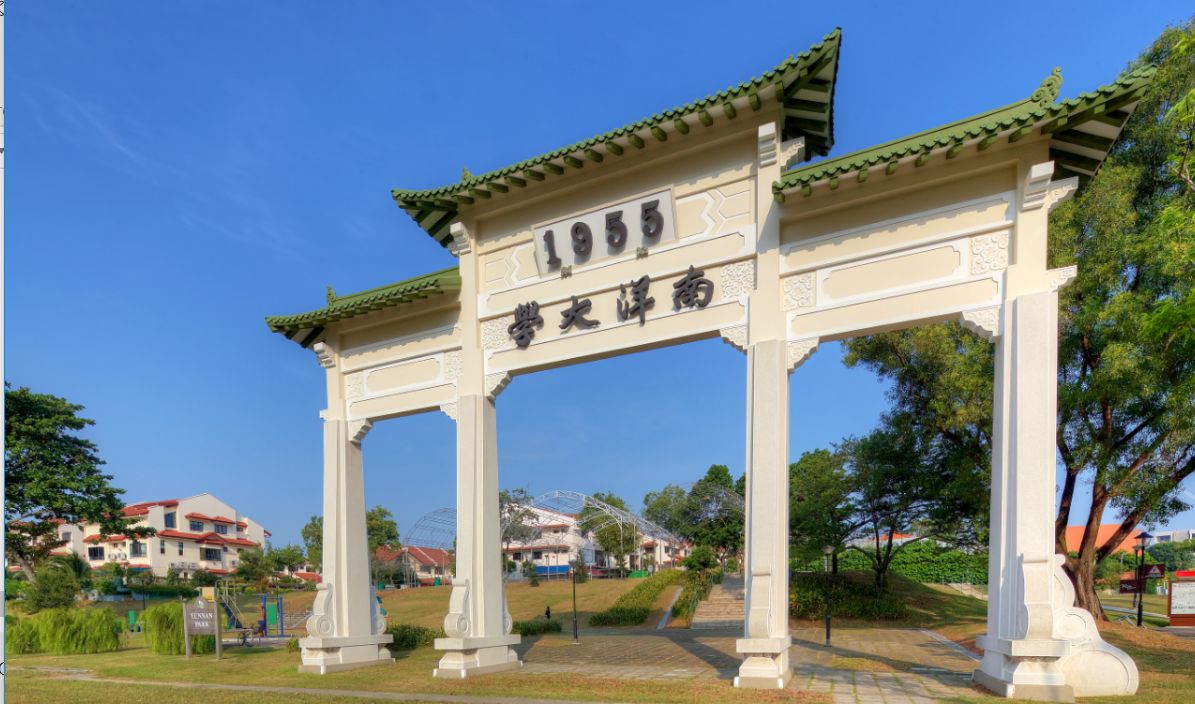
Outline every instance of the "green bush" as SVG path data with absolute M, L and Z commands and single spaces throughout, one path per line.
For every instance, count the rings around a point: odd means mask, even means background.
M 13 654 L 22 654 L 40 652 L 63 655 L 68 654 L 86 654 L 119 650 L 121 643 L 122 621 L 113 611 L 103 608 L 74 607 L 48 609 L 31 618 L 13 622 L 6 621 L 6 652 Z
M 191 581 L 194 586 L 215 586 L 219 580 L 218 576 L 205 570 L 197 570 L 192 574 Z
M 146 644 L 153 653 L 164 655 L 177 655 L 185 653 L 182 613 L 182 605 L 176 602 L 156 604 L 146 609 L 141 615 Z M 214 652 L 215 646 L 215 637 L 211 635 L 197 635 L 191 637 L 192 654 L 202 654 Z
M 5 576 L 5 600 L 10 600 L 26 595 L 29 585 L 28 579 L 11 577 Z
M 193 587 L 182 585 L 149 585 L 147 586 L 136 586 L 130 587 L 132 592 L 137 599 L 141 596 L 152 597 L 165 597 L 176 598 L 181 597 L 189 599 L 199 595 L 199 590 Z
M 816 619 L 824 617 L 825 607 L 826 579 L 830 580 L 830 602 L 833 616 L 849 618 L 891 620 L 905 618 L 908 614 L 906 604 L 872 583 L 859 581 L 842 574 L 834 575 L 804 573 L 795 575 L 790 588 L 790 616 L 803 619 Z
M 672 606 L 670 614 L 674 618 L 683 618 L 690 621 L 698 603 L 707 597 L 713 585 L 721 582 L 721 571 L 716 569 L 699 571 L 691 571 L 686 573 L 684 586 L 680 595 Z
M 712 548 L 706 545 L 699 545 L 681 562 L 688 570 L 706 570 L 711 568 L 718 564 L 717 556 Z
M 900 550 L 892 560 L 889 571 L 920 583 L 955 583 L 988 584 L 988 556 L 987 552 L 967 553 L 940 546 L 927 540 L 915 543 Z M 838 571 L 870 571 L 872 567 L 870 558 L 856 550 L 846 550 L 838 554 Z M 794 563 L 793 570 L 819 572 L 823 569 L 821 555 L 807 562 Z
M 291 638 L 287 641 L 286 648 L 287 652 L 294 653 L 300 652 L 301 648 L 299 642 L 299 638 L 295 637 Z
M 447 637 L 443 629 L 435 629 L 407 624 L 392 624 L 387 627 L 386 632 L 393 636 L 393 642 L 387 646 L 391 651 L 410 650 L 423 646 L 432 646 L 436 638 Z
M 542 619 L 537 619 L 528 621 L 514 621 L 512 631 L 517 634 L 524 637 L 539 635 L 546 633 L 558 633 L 562 632 L 562 624 L 558 621 Z
M 54 565 L 37 570 L 36 579 L 29 587 L 27 597 L 28 610 L 32 613 L 45 609 L 69 607 L 74 604 L 76 595 L 79 590 L 79 583 L 70 571 L 60 566 Z
M 685 574 L 678 570 L 665 570 L 645 579 L 631 590 L 620 597 L 610 608 L 592 615 L 589 620 L 589 626 L 620 626 L 637 625 L 643 623 L 650 613 L 653 605 L 665 588 L 676 583 Z

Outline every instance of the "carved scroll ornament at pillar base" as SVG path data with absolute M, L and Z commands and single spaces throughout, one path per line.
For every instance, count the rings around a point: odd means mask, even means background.
M 309 636 L 320 638 L 327 638 L 333 636 L 336 630 L 332 612 L 332 584 L 325 582 L 317 585 L 317 594 L 314 600 L 312 615 L 306 620 L 306 628 Z
M 1001 306 L 996 306 L 961 312 L 960 317 L 962 326 L 992 342 L 1001 335 Z
M 750 597 L 751 607 L 747 615 L 747 638 L 769 638 L 769 625 L 771 613 L 769 608 L 770 598 L 770 586 L 771 575 L 768 570 L 753 570 L 750 576 Z
M 468 617 L 469 583 L 467 579 L 454 579 L 449 605 L 449 611 L 444 620 L 444 632 L 450 637 L 463 638 L 469 636 L 470 624 Z
M 790 373 L 793 370 L 807 359 L 816 351 L 819 342 L 819 338 L 813 337 L 788 342 L 786 348 L 786 354 L 787 368 Z
M 1138 670 L 1134 662 L 1126 653 L 1102 640 L 1092 615 L 1084 609 L 1075 606 L 1075 594 L 1073 584 L 1062 567 L 1066 558 L 1062 555 L 1053 555 L 1054 596 L 1053 613 L 1053 636 L 1070 642 L 1069 653 L 1060 659 L 1059 664 L 1076 696 L 1132 695 L 1137 691 L 1139 680 Z

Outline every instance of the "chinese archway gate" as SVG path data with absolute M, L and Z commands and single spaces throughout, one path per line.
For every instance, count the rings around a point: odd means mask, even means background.
M 519 667 L 504 596 L 499 538 L 496 402 L 513 377 L 539 370 L 716 336 L 745 353 L 747 381 L 746 605 L 736 686 L 782 688 L 791 676 L 788 601 L 789 374 L 825 341 L 955 319 L 996 345 L 988 626 L 977 681 L 1000 695 L 1052 699 L 1135 692 L 1138 671 L 1126 654 L 1101 641 L 1090 614 L 1078 608 L 1053 543 L 1058 291 L 1077 271 L 1047 266 L 1047 215 L 1094 174 L 1153 74 L 1149 67 L 1130 72 L 1092 92 L 1059 102 L 1060 75 L 1056 70 L 1024 99 L 977 116 L 851 154 L 811 161 L 830 152 L 840 36 L 837 30 L 807 51 L 736 87 L 545 155 L 434 190 L 393 192 L 398 205 L 459 260 L 457 267 L 349 296 L 332 296 L 319 311 L 268 318 L 271 329 L 314 351 L 328 378 L 324 425 L 324 576 L 302 646 L 302 669 L 323 672 L 390 660 L 369 577 L 360 443 L 374 421 L 438 409 L 457 422 L 457 554 L 437 676 L 460 678 Z

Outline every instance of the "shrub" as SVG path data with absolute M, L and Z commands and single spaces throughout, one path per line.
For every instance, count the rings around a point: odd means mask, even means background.
M 535 564 L 529 560 L 525 560 L 522 565 L 522 572 L 524 576 L 528 578 L 530 586 L 535 587 L 539 587 L 539 579 Z
M 387 627 L 386 632 L 393 636 L 393 642 L 386 646 L 392 651 L 411 650 L 423 646 L 432 646 L 436 638 L 446 637 L 446 633 L 442 630 L 407 624 L 392 624 Z
M 156 604 L 148 608 L 141 615 L 146 644 L 153 653 L 165 655 L 177 655 L 186 653 L 183 632 L 182 605 L 175 602 Z M 198 635 L 191 637 L 192 654 L 201 654 L 215 652 L 215 637 L 211 635 Z
M 645 579 L 630 591 L 624 594 L 609 608 L 590 617 L 588 626 L 616 626 L 637 625 L 643 623 L 650 613 L 653 605 L 665 588 L 677 582 L 685 574 L 678 570 L 665 570 Z
M 909 614 L 904 603 L 873 584 L 856 581 L 845 575 L 828 575 L 830 582 L 830 602 L 833 616 L 851 618 L 893 620 L 904 618 Z M 803 619 L 816 619 L 824 616 L 827 574 L 806 573 L 795 575 L 790 588 L 790 616 Z
M 699 545 L 681 562 L 687 569 L 694 570 L 705 570 L 714 567 L 718 562 L 717 557 L 712 548 L 706 545 Z
M 103 608 L 55 608 L 45 610 L 34 617 L 8 624 L 6 628 L 6 651 L 13 654 L 41 652 L 63 655 L 68 654 L 86 654 L 119 650 L 121 642 L 122 621 L 113 611 Z
M 199 595 L 199 590 L 193 587 L 182 585 L 151 585 L 147 586 L 136 586 L 131 588 L 135 597 L 145 596 L 150 597 L 165 597 L 176 598 L 181 597 L 189 599 Z
M 23 578 L 9 577 L 5 576 L 5 601 L 24 596 L 27 592 L 29 585 L 28 580 Z
M 27 599 L 29 610 L 31 614 L 44 609 L 67 607 L 74 605 L 76 593 L 80 590 L 78 582 L 70 571 L 60 566 L 52 565 L 38 571 L 36 580 L 29 586 Z
M 562 632 L 562 625 L 559 621 L 543 619 L 544 620 L 537 619 L 528 621 L 514 621 L 512 631 L 517 634 L 524 637 L 539 635 L 546 633 L 558 633 Z
M 689 621 L 696 609 L 697 603 L 706 598 L 714 584 L 721 581 L 721 572 L 717 570 L 704 570 L 702 571 L 693 571 L 686 573 L 684 586 L 681 593 L 672 607 L 670 613 L 673 618 L 683 618 Z
M 194 586 L 214 586 L 218 581 L 218 576 L 207 571 L 203 570 L 197 570 L 192 574 L 191 581 Z
M 295 638 L 291 638 L 287 641 L 286 648 L 287 652 L 294 653 L 299 652 L 301 648 L 298 637 L 293 637 Z

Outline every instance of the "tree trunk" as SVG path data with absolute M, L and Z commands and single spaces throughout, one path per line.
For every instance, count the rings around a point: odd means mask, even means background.
M 18 554 L 14 556 L 22 572 L 26 577 L 30 584 L 34 583 L 36 581 L 36 577 L 32 565 L 24 556 Z
M 1098 620 L 1107 620 L 1096 592 L 1095 581 L 1095 564 L 1093 555 L 1083 555 L 1081 552 L 1079 558 L 1075 561 L 1070 571 L 1070 575 L 1075 587 L 1076 605 L 1088 611 Z

